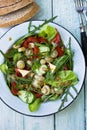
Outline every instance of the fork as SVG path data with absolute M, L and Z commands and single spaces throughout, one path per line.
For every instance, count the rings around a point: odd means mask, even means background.
M 87 0 L 82 1 L 84 2 L 83 14 L 84 14 L 86 22 L 87 22 Z
M 82 17 L 83 9 L 84 8 L 83 5 L 83 0 L 74 0 L 75 4 L 76 11 L 78 12 L 79 16 L 80 28 L 81 36 L 82 50 L 85 58 L 85 62 L 87 66 L 87 40 L 85 28 Z

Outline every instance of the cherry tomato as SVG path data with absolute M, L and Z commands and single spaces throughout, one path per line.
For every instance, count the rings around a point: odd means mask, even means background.
M 43 95 L 41 94 L 37 93 L 35 94 L 36 98 L 39 98 Z
M 31 37 L 29 37 L 23 42 L 22 47 L 23 45 L 26 49 L 28 47 L 29 43 L 33 42 L 33 43 L 37 42 L 35 43 L 41 43 L 46 42 L 48 41 L 44 38 L 40 37 L 29 36 Z
M 69 67 L 66 65 L 65 64 L 64 70 L 69 70 Z
M 27 48 L 29 43 L 28 44 L 27 40 L 25 40 L 22 45 L 23 47 Z
M 38 39 L 38 37 L 31 36 L 27 38 L 27 42 L 30 43 L 31 42 L 36 43 L 34 42 L 39 42 Z
M 18 93 L 18 88 L 16 87 L 16 83 L 15 82 L 11 82 L 11 91 L 13 95 L 17 95 Z
M 57 46 L 56 49 L 58 53 L 58 56 L 63 56 L 64 54 L 64 47 L 60 46 Z
M 57 33 L 55 37 L 52 41 L 53 42 L 58 44 L 59 43 L 61 39 L 59 33 Z
M 38 38 L 39 43 L 46 43 L 47 41 L 45 38 L 39 37 Z
M 36 96 L 34 97 L 39 98 L 43 95 L 32 90 L 30 91 Z
M 39 50 L 37 46 L 35 46 L 34 49 L 34 54 L 38 54 Z
M 22 46 L 24 46 L 26 49 L 28 47 L 29 43 L 33 42 L 33 43 L 37 42 L 38 43 L 39 42 L 37 37 L 31 36 L 27 38 L 24 42 Z
M 39 53 L 39 50 L 37 46 L 34 46 L 34 54 L 37 56 L 34 56 L 34 58 L 38 58 L 37 54 Z

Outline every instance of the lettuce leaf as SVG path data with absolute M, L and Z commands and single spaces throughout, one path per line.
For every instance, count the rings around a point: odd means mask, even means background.
M 57 32 L 55 28 L 49 25 L 44 25 L 41 29 L 39 33 L 39 37 L 40 36 L 47 39 L 49 41 L 50 41 L 56 36 Z
M 68 71 L 62 70 L 64 71 L 59 71 L 58 76 L 57 74 L 58 80 L 54 79 L 53 80 L 49 78 L 49 79 L 46 80 L 46 84 L 48 84 L 54 87 L 66 87 L 70 86 L 75 85 L 78 83 L 78 79 L 76 74 L 72 71 L 70 70 L 66 70 Z
M 77 81 L 78 80 L 77 76 L 73 71 L 69 70 L 68 71 L 62 70 L 64 71 L 60 71 L 58 74 L 59 77 L 64 81 L 73 81 L 73 80 Z
M 7 64 L 1 64 L 0 67 L 0 71 L 1 71 L 5 74 L 7 74 L 8 70 L 8 68 Z
M 58 74 L 58 75 L 63 82 L 71 81 L 71 85 L 73 85 L 77 84 L 78 80 L 77 76 L 74 72 L 70 70 L 67 71 L 63 70 L 65 71 L 60 71 Z

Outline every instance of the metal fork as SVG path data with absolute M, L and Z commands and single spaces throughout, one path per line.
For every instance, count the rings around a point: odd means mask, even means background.
M 76 10 L 77 11 L 79 15 L 80 27 L 81 36 L 82 50 L 85 58 L 86 66 L 87 64 L 87 40 L 85 28 L 82 17 L 83 9 L 84 8 L 83 5 L 83 0 L 74 0 L 75 4 Z
M 86 23 L 87 21 L 87 0 L 84 0 L 84 6 L 83 13 L 85 17 Z
M 83 1 L 81 0 L 74 0 L 75 4 L 76 11 L 78 12 L 79 16 L 80 24 L 80 28 L 82 26 L 83 27 L 84 26 L 82 17 L 83 9 Z

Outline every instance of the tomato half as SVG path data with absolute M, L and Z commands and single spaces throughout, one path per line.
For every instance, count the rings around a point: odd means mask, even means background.
M 47 41 L 45 38 L 39 37 L 38 38 L 39 43 L 46 43 Z
M 64 70 L 69 70 L 69 69 L 68 65 L 65 65 Z
M 31 36 L 27 38 L 22 45 L 23 46 L 26 48 L 28 47 L 29 43 L 33 42 L 33 43 L 37 42 L 38 43 L 39 42 L 37 37 Z
M 35 94 L 36 98 L 41 98 L 42 94 L 37 93 Z
M 32 90 L 30 91 L 36 96 L 34 97 L 39 98 L 43 95 Z
M 37 42 L 35 43 L 43 43 L 48 41 L 44 38 L 40 37 L 36 36 L 38 37 L 31 36 L 29 37 L 23 42 L 22 47 L 23 45 L 26 49 L 28 47 L 29 43 L 33 42 L 33 43 Z
M 58 44 L 61 40 L 59 33 L 57 33 L 55 37 L 52 41 L 53 42 Z
M 60 46 L 57 46 L 56 49 L 58 53 L 58 56 L 63 56 L 64 54 L 64 47 Z
M 26 41 L 28 40 L 25 40 L 22 45 L 23 47 L 28 48 L 28 44 L 30 44 Z
M 16 87 L 16 83 L 15 82 L 11 82 L 11 91 L 13 95 L 17 95 L 18 93 L 18 88 Z
M 39 42 L 38 39 L 38 37 L 31 36 L 27 38 L 27 42 L 30 43 L 31 42 L 36 43 L 34 42 Z
M 37 46 L 34 46 L 34 56 L 35 54 L 34 58 L 38 58 L 38 56 L 37 56 L 39 52 L 39 50 Z

